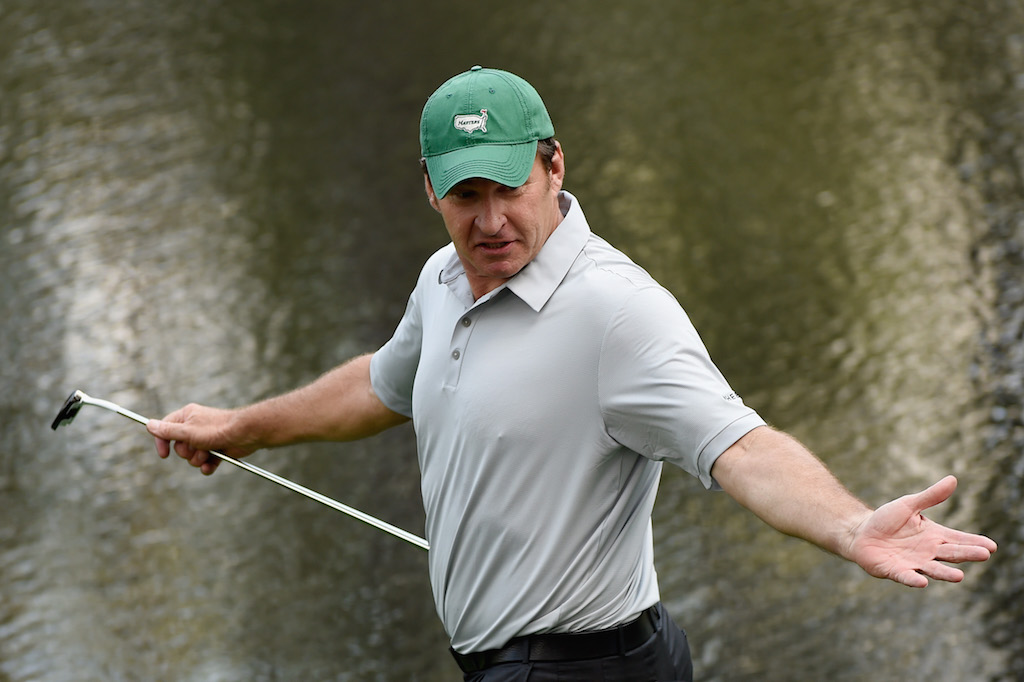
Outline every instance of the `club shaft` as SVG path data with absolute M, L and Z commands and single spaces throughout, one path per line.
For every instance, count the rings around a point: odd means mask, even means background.
M 245 470 L 359 520 L 419 547 L 429 551 L 429 545 L 426 540 L 395 526 L 296 483 L 251 464 L 225 454 L 211 450 L 210 454 L 237 467 Z M 84 394 L 79 394 L 83 403 L 110 410 L 144 425 L 148 423 L 149 419 L 109 401 L 93 398 Z
M 79 397 L 83 403 L 100 407 L 115 412 L 144 425 L 148 423 L 149 419 L 109 401 L 90 397 L 78 392 Z
M 254 465 L 216 451 L 210 451 L 211 454 L 225 461 L 316 501 L 368 524 L 424 549 L 429 551 L 429 545 L 426 540 L 422 538 L 319 493 Z

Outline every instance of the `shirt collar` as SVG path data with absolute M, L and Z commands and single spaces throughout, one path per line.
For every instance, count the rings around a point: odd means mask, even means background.
M 564 278 L 589 239 L 590 229 L 577 199 L 570 192 L 560 191 L 558 199 L 564 218 L 549 237 L 536 257 L 515 276 L 505 284 L 512 292 L 537 312 L 541 310 Z
M 564 278 L 589 238 L 590 229 L 577 199 L 567 191 L 561 191 L 558 196 L 559 206 L 563 213 L 563 219 L 546 241 L 538 255 L 517 274 L 500 287 L 475 303 L 479 305 L 506 288 L 537 312 L 541 310 Z M 438 281 L 448 286 L 452 293 L 472 306 L 473 299 L 463 266 L 455 250 L 439 274 Z

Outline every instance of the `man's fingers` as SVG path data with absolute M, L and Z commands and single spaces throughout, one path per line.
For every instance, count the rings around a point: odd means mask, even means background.
M 179 457 L 186 460 L 191 465 L 195 467 L 200 467 L 208 461 L 211 457 L 208 451 L 196 448 L 185 442 L 181 441 L 174 442 L 174 448 Z
M 997 548 L 997 544 L 987 536 L 968 533 L 945 527 L 944 541 L 937 553 L 936 559 L 958 563 L 965 561 L 986 561 Z M 914 498 L 909 501 L 918 512 L 940 504 L 951 497 L 957 486 L 957 479 L 950 474 L 920 493 L 909 497 Z
M 181 441 L 175 441 L 173 447 L 178 456 L 186 460 L 191 460 L 196 450 L 190 446 L 187 442 Z
M 958 583 L 962 581 L 965 576 L 962 570 L 942 563 L 938 561 L 931 561 L 916 569 L 907 569 L 898 573 L 894 577 L 895 581 L 909 587 L 918 588 L 926 588 L 929 584 L 929 578 L 946 582 Z
M 176 441 L 187 438 L 188 430 L 182 423 L 167 420 L 172 416 L 170 414 L 168 418 L 163 420 L 151 419 L 146 423 L 147 430 L 155 437 L 165 441 Z
M 922 511 L 940 504 L 948 499 L 956 489 L 957 485 L 957 481 L 956 477 L 952 475 L 948 475 L 922 492 L 910 495 L 908 500 L 917 511 Z
M 211 437 L 207 432 L 211 431 L 211 413 L 214 417 L 212 426 L 216 426 L 216 417 L 224 412 L 195 405 L 188 405 L 160 419 L 150 419 L 145 426 L 155 439 L 157 454 L 164 459 L 169 455 L 171 450 L 194 467 L 198 468 L 206 475 L 211 475 L 218 467 L 220 459 L 210 453 Z M 194 445 L 197 440 L 200 445 Z
M 950 542 L 940 545 L 936 552 L 936 560 L 954 563 L 987 561 L 995 549 L 995 543 L 985 536 L 970 536 L 965 544 Z
M 170 442 L 158 437 L 154 437 L 155 444 L 158 456 L 162 458 L 167 458 L 170 453 Z
M 964 579 L 964 575 L 963 571 L 957 568 L 936 561 L 930 562 L 920 571 L 925 575 L 933 578 L 939 580 L 956 583 L 960 582 Z
M 200 468 L 203 474 L 208 475 L 213 474 L 220 462 L 220 458 L 214 456 L 208 451 L 195 448 L 184 442 L 176 441 L 173 447 L 178 456 L 185 460 L 193 467 Z
M 893 576 L 894 581 L 909 587 L 918 588 L 924 588 L 928 586 L 929 582 L 927 578 L 917 571 L 908 569 Z

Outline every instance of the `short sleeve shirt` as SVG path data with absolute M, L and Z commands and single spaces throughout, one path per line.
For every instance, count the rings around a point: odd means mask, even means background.
M 626 622 L 659 599 L 653 556 L 651 517 L 663 460 L 671 462 L 715 488 L 710 469 L 717 457 L 744 434 L 765 422 L 727 385 L 679 303 L 644 270 L 591 231 L 576 199 L 566 191 L 559 195 L 564 218 L 533 261 L 502 286 L 476 301 L 452 244 L 439 250 L 426 262 L 393 338 L 371 358 L 371 380 L 376 394 L 391 409 L 414 419 L 430 553 L 430 578 L 438 613 L 457 650 L 464 653 L 501 647 L 515 635 L 602 629 Z

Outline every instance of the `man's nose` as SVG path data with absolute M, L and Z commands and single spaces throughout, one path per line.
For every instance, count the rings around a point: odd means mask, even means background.
M 495 235 L 503 228 L 507 221 L 503 203 L 499 200 L 489 198 L 482 201 L 481 206 L 476 218 L 476 225 L 480 231 L 487 235 Z

